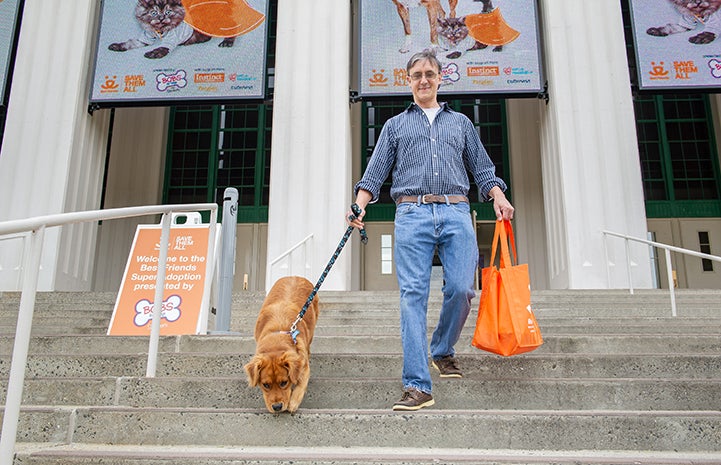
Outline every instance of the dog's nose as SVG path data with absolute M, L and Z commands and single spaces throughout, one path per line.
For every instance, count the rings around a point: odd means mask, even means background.
M 275 412 L 279 412 L 282 410 L 283 406 L 283 404 L 281 403 L 275 403 L 277 404 L 273 404 L 272 407 Z

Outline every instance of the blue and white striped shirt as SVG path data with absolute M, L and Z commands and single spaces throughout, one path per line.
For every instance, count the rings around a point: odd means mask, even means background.
M 355 194 L 360 188 L 369 191 L 373 196 L 371 203 L 376 202 L 382 185 L 392 171 L 391 197 L 395 201 L 399 196 L 428 194 L 447 195 L 467 195 L 470 187 L 467 171 L 471 173 L 479 189 L 479 197 L 486 201 L 490 200 L 487 193 L 495 186 L 499 186 L 504 192 L 508 186 L 495 175 L 495 167 L 482 144 L 478 134 L 468 117 L 449 108 L 446 103 L 440 103 L 441 108 L 432 125 L 420 107 L 413 102 L 405 111 L 389 119 L 384 125 L 363 177 L 354 187 Z

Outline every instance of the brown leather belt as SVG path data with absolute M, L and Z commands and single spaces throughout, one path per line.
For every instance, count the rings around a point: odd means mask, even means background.
M 469 202 L 467 197 L 462 195 L 442 195 L 424 194 L 426 195 L 406 196 L 400 196 L 396 201 L 397 204 L 409 202 L 425 204 L 436 203 L 445 203 L 456 204 L 462 202 Z

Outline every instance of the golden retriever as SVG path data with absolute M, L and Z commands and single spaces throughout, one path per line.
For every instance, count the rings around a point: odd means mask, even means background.
M 279 413 L 285 411 L 292 413 L 298 409 L 305 395 L 310 375 L 310 348 L 319 312 L 318 298 L 316 297 L 308 308 L 303 318 L 297 325 L 298 335 L 295 344 L 289 332 L 292 325 L 313 289 L 313 284 L 303 277 L 292 276 L 279 279 L 273 286 L 266 297 L 259 312 L 255 328 L 256 351 L 254 357 L 244 366 L 250 387 L 260 386 L 266 407 L 270 413 Z

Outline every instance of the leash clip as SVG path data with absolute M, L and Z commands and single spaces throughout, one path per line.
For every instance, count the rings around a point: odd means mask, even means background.
M 300 314 L 293 323 L 288 333 L 291 337 L 293 341 L 294 344 L 297 344 L 297 337 L 300 332 L 297 328 L 297 324 L 301 321 L 302 317 Z

